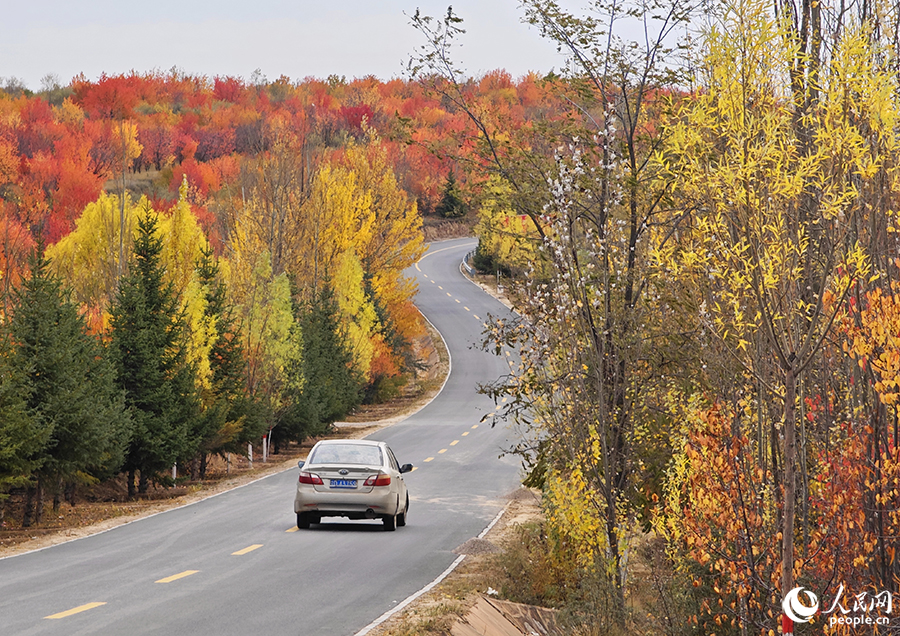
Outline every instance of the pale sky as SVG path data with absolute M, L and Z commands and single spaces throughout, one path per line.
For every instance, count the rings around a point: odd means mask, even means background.
M 79 72 L 92 81 L 104 73 L 166 71 L 175 66 L 187 73 L 206 76 L 229 75 L 248 79 L 257 68 L 271 81 L 283 74 L 296 81 L 309 76 L 324 78 L 333 73 L 351 78 L 372 75 L 384 79 L 403 76 L 405 62 L 424 38 L 408 24 L 417 7 L 426 15 L 443 17 L 449 3 L 464 20 L 462 46 L 456 55 L 470 76 L 503 67 L 516 78 L 530 71 L 545 72 L 563 67 L 564 58 L 529 25 L 523 24 L 518 0 L 256 0 L 142 0 L 14 0 L 6 3 L 0 23 L 0 77 L 17 77 L 33 90 L 39 90 L 43 76 L 54 73 L 65 85 Z M 583 4 L 577 0 L 569 0 L 561 4 L 577 11 Z

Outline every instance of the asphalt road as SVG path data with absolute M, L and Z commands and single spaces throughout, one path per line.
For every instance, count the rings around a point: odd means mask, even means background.
M 452 355 L 452 372 L 443 390 L 433 402 L 407 420 L 371 436 L 389 442 L 401 463 L 413 463 L 417 469 L 406 476 L 411 498 L 408 526 L 385 533 L 379 521 L 330 520 L 309 530 L 296 531 L 292 503 L 298 469 L 289 470 L 195 504 L 172 510 L 90 537 L 0 561 L 0 635 L 132 635 L 145 634 L 351 636 L 439 576 L 457 558 L 452 550 L 484 529 L 503 507 L 502 496 L 518 487 L 519 465 L 515 457 L 499 457 L 510 433 L 501 423 L 494 427 L 478 421 L 497 407 L 487 398 L 476 393 L 476 383 L 494 380 L 508 370 L 507 361 L 474 348 L 487 314 L 506 314 L 505 308 L 458 273 L 462 255 L 475 246 L 472 239 L 439 242 L 412 271 L 419 283 L 418 307 L 442 333 Z

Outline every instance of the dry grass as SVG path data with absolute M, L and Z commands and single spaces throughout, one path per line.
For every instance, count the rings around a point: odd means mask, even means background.
M 433 242 L 457 238 L 474 237 L 473 229 L 474 219 L 447 220 L 435 217 L 425 217 L 423 220 L 423 231 L 425 242 Z

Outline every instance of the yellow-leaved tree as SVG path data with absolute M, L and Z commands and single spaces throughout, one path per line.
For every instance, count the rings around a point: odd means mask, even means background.
M 302 348 L 300 328 L 293 311 L 290 282 L 287 273 L 274 274 L 269 253 L 262 249 L 254 234 L 243 234 L 239 226 L 232 234 L 226 259 L 220 265 L 234 309 L 234 319 L 240 326 L 241 347 L 246 355 L 246 387 L 248 394 L 258 400 L 263 412 L 259 414 L 269 427 L 274 426 L 283 410 L 289 405 L 290 391 L 299 390 L 302 386 L 291 386 L 288 370 L 299 363 Z
M 372 362 L 375 355 L 377 343 L 382 340 L 378 318 L 375 309 L 365 290 L 363 269 L 356 255 L 351 248 L 338 257 L 332 281 L 335 298 L 340 314 L 341 323 L 348 347 L 352 354 L 355 366 L 365 379 L 369 381 Z
M 127 271 L 127 261 L 120 263 L 119 254 L 128 255 L 132 253 L 133 243 L 137 230 L 137 219 L 151 211 L 150 202 L 144 197 L 135 203 L 127 192 L 123 203 L 120 196 L 102 193 L 97 201 L 88 205 L 77 220 L 73 231 L 55 244 L 47 248 L 47 255 L 55 272 L 73 290 L 73 300 L 85 311 L 92 329 L 101 332 L 107 329 L 109 316 L 108 312 L 118 286 L 118 278 Z
M 480 269 L 489 268 L 520 274 L 524 273 L 537 259 L 537 246 L 541 238 L 532 219 L 525 215 L 516 214 L 510 203 L 512 188 L 499 177 L 491 175 L 485 187 L 475 232 L 479 239 L 477 254 Z
M 217 337 L 213 316 L 208 315 L 206 295 L 208 291 L 198 277 L 197 267 L 208 241 L 188 201 L 188 184 L 185 176 L 179 190 L 179 199 L 170 211 L 160 219 L 159 230 L 163 243 L 161 260 L 165 267 L 165 280 L 172 285 L 179 295 L 189 335 L 186 351 L 188 361 L 195 366 L 197 381 L 201 390 L 209 389 L 212 375 L 209 356 Z

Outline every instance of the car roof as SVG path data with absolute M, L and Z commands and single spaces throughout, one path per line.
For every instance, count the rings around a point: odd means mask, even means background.
M 355 439 L 343 439 L 339 440 L 320 440 L 315 446 L 324 445 L 331 445 L 352 444 L 361 445 L 380 446 L 385 444 L 385 442 L 371 440 Z

